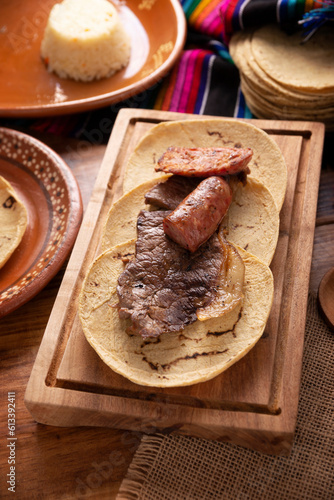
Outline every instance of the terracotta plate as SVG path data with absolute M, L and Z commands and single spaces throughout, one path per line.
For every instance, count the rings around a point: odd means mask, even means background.
M 4 316 L 25 303 L 41 290 L 59 270 L 66 258 L 75 240 L 81 221 L 83 209 L 79 188 L 75 179 L 69 168 L 58 155 L 42 143 L 27 135 L 8 129 L 0 128 L 0 174 L 11 183 L 26 206 L 28 213 L 28 226 L 20 244 L 13 254 L 0 271 L 0 317 Z
M 129 66 L 107 79 L 88 83 L 77 82 L 59 78 L 47 71 L 40 57 L 40 46 L 51 7 L 57 2 L 53 0 L 6 0 L 0 2 L 0 115 L 11 117 L 32 117 L 79 112 L 104 106 L 118 102 L 143 91 L 157 83 L 175 62 L 181 51 L 185 40 L 186 28 L 185 16 L 178 0 L 116 0 L 112 2 L 119 8 L 123 24 L 131 36 L 132 50 Z

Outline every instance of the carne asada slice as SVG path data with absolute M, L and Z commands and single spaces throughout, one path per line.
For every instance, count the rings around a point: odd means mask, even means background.
M 173 210 L 196 188 L 202 179 L 198 178 L 192 178 L 179 175 L 172 175 L 165 181 L 157 184 L 146 193 L 145 198 L 145 203 L 150 204 L 163 209 Z
M 163 232 L 163 220 L 169 212 L 165 211 L 141 211 L 138 217 L 137 229 L 136 255 L 134 260 L 128 264 L 119 278 L 117 290 L 119 301 L 119 314 L 121 318 L 131 318 L 132 326 L 128 329 L 128 333 L 139 334 L 144 338 L 151 337 L 156 337 L 165 332 L 180 331 L 187 325 L 197 320 L 196 310 L 209 304 L 215 298 L 215 289 L 217 285 L 224 256 L 222 246 L 216 233 L 193 254 L 184 249 L 174 242 Z

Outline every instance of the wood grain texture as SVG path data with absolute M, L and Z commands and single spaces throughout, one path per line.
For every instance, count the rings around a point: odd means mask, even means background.
M 257 125 L 270 134 L 279 145 L 286 159 L 289 173 L 287 195 L 281 214 L 280 237 L 272 268 L 275 279 L 275 297 L 271 315 L 263 337 L 245 358 L 211 381 L 190 387 L 154 390 L 139 386 L 114 373 L 103 364 L 84 338 L 77 315 L 77 301 L 83 278 L 90 264 L 99 251 L 101 230 L 110 204 L 122 194 L 122 178 L 127 159 L 138 141 L 149 128 L 163 120 L 188 119 L 191 115 L 139 110 L 122 110 L 119 114 L 95 183 L 82 225 L 48 323 L 26 392 L 26 403 L 35 420 L 45 424 L 69 426 L 105 426 L 142 432 L 173 431 L 211 439 L 227 440 L 265 452 L 287 454 L 291 446 L 296 419 L 308 289 L 324 131 L 323 125 L 304 122 L 256 121 Z M 297 299 L 299 304 L 298 311 L 294 306 Z

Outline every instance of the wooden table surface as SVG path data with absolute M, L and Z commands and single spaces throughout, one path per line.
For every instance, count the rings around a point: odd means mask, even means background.
M 15 392 L 16 412 L 16 494 L 19 499 L 34 499 L 115 498 L 120 485 L 140 441 L 140 433 L 99 428 L 65 428 L 45 426 L 34 422 L 24 404 L 24 394 L 31 370 L 65 269 L 64 265 L 55 278 L 29 303 L 0 320 L 0 384 L 1 388 L 0 423 L 0 498 L 11 498 L 12 493 L 8 491 L 7 476 L 9 472 L 7 439 L 8 433 L 7 422 L 8 392 Z M 316 294 L 321 278 L 330 267 L 334 266 L 334 155 L 332 147 L 334 134 L 327 134 L 323 158 L 310 284 L 310 292 Z M 68 164 L 77 178 L 81 190 L 84 206 L 87 206 L 97 173 L 106 148 L 106 144 L 92 143 L 46 134 L 41 135 L 20 129 L 41 140 L 54 149 Z

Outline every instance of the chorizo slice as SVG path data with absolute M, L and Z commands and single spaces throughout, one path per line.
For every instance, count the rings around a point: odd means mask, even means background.
M 252 157 L 253 153 L 251 148 L 193 148 L 169 147 L 165 153 L 160 158 L 155 166 L 155 170 L 158 171 L 191 177 L 225 176 L 239 173 L 244 171 L 249 172 L 248 164 Z
M 222 219 L 226 213 L 232 200 L 232 190 L 227 181 L 221 177 L 214 176 L 204 179 L 190 194 L 164 219 L 163 224 L 164 232 L 174 241 L 184 248 L 194 253 L 201 245 L 209 239 L 216 230 Z

